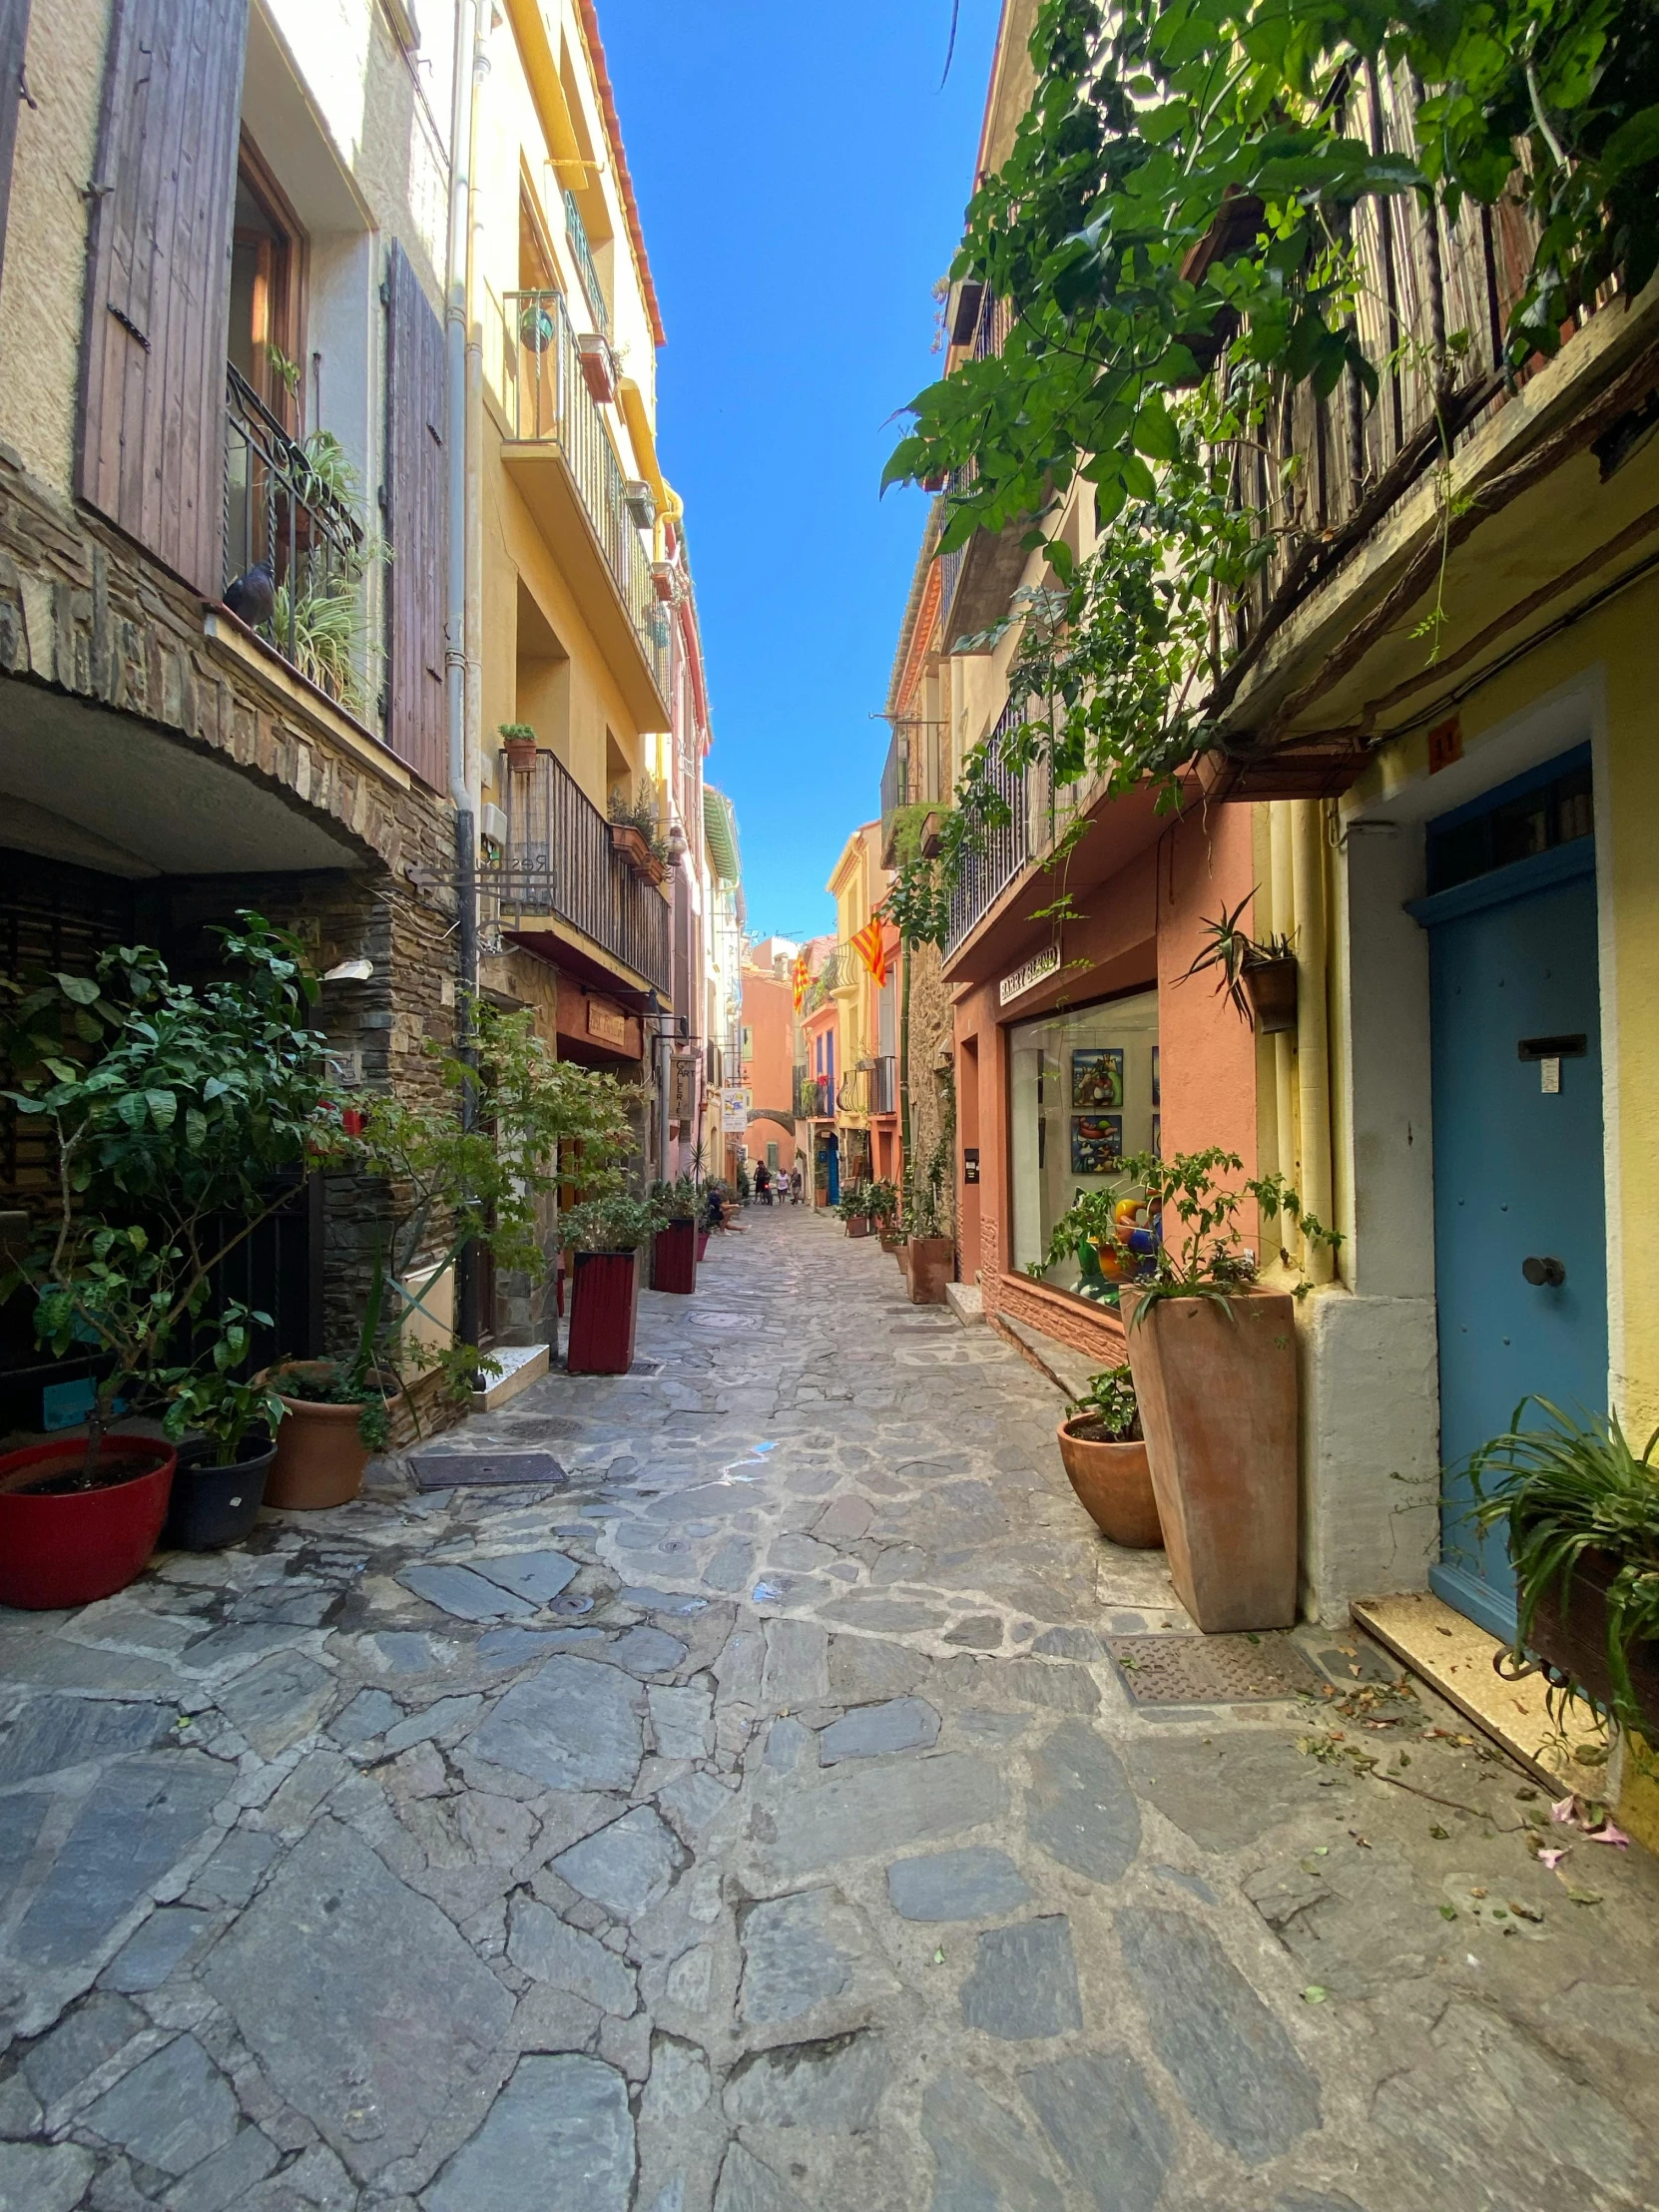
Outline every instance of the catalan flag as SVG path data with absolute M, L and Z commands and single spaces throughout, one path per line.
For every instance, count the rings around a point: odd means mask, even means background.
M 798 1015 L 801 1011 L 809 984 L 809 964 L 807 952 L 803 951 L 798 954 L 793 967 L 792 975 L 794 1010 Z
M 883 988 L 887 977 L 887 961 L 883 938 L 883 926 L 879 916 L 873 916 L 862 929 L 854 933 L 850 941 L 872 978 L 877 989 Z

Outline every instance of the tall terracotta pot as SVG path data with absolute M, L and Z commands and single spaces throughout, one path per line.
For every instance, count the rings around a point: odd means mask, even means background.
M 1294 1299 L 1284 1293 L 1257 1292 L 1229 1297 L 1160 1300 L 1136 1323 L 1140 1294 L 1128 1288 L 1121 1294 L 1128 1350 L 1172 1580 L 1183 1603 L 1205 1633 L 1288 1628 L 1296 1619 L 1298 1547 L 1298 1381 Z
M 672 1220 L 656 1235 L 653 1245 L 652 1288 L 660 1292 L 689 1295 L 695 1292 L 697 1259 L 695 1219 Z
M 639 1289 L 639 1254 L 633 1251 L 576 1252 L 571 1310 L 566 1349 L 566 1370 L 573 1374 L 627 1374 L 634 1359 Z
M 906 1270 L 910 1302 L 918 1304 L 945 1304 L 946 1284 L 953 1278 L 954 1246 L 950 1238 L 923 1238 L 911 1237 L 906 1248 L 909 1256 Z

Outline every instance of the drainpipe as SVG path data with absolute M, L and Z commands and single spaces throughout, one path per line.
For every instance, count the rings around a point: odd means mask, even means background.
M 1297 925 L 1292 850 L 1292 802 L 1275 801 L 1270 808 L 1271 931 L 1294 937 Z M 1287 1030 L 1273 1036 L 1278 1143 L 1277 1170 L 1294 1186 L 1299 1178 L 1296 1117 L 1295 1035 Z M 1285 1243 L 1282 1223 L 1279 1229 L 1280 1243 Z
M 460 0 L 456 14 L 450 146 L 451 184 L 445 316 L 448 490 L 445 663 L 449 793 L 455 812 L 455 845 L 458 904 L 457 1049 L 465 1067 L 477 1065 L 472 1006 L 478 975 L 475 805 L 467 773 L 467 557 L 468 539 L 467 398 L 467 312 L 477 86 L 482 60 L 476 0 Z M 480 1319 L 476 1253 L 469 1244 L 456 1259 L 455 1332 L 458 1343 L 476 1343 Z M 466 1080 L 462 1098 L 463 1128 L 476 1126 L 476 1083 Z
M 1317 799 L 1291 802 L 1291 837 L 1298 934 L 1299 981 L 1297 1035 L 1297 1081 L 1302 1141 L 1300 1194 L 1306 1210 L 1316 1215 L 1327 1228 L 1333 1225 L 1333 1197 L 1327 973 L 1327 923 L 1323 806 Z M 1329 1283 L 1336 1272 L 1331 1248 L 1304 1246 L 1304 1266 L 1314 1283 Z

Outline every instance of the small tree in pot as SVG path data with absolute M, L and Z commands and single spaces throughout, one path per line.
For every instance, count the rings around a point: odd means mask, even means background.
M 633 1363 L 637 1324 L 640 1250 L 657 1236 L 664 1220 L 657 1198 L 639 1199 L 618 1188 L 579 1203 L 561 1217 L 561 1227 L 575 1256 L 572 1306 L 566 1353 L 566 1370 L 573 1374 L 626 1374 Z
M 91 978 L 61 973 L 33 988 L 12 987 L 16 1003 L 5 1050 L 17 1084 L 4 1095 L 20 1115 L 41 1122 L 55 1169 L 55 1207 L 0 1292 L 33 1292 L 37 1341 L 62 1358 L 93 1345 L 104 1357 L 84 1441 L 45 1445 L 0 1462 L 0 1516 L 14 1524 L 0 1544 L 7 1601 L 39 1605 L 78 1603 L 121 1586 L 144 1566 L 167 1510 L 175 1457 L 172 1446 L 107 1433 L 121 1401 L 139 1394 L 180 1401 L 173 1428 L 200 1412 L 211 1456 L 234 1464 L 256 1422 L 229 1382 L 247 1357 L 249 1324 L 262 1319 L 233 1304 L 212 1312 L 213 1275 L 289 1193 L 282 1172 L 338 1155 L 341 1132 L 323 1101 L 326 1040 L 304 1020 L 317 988 L 296 943 L 249 912 L 220 933 L 229 976 L 200 987 L 175 981 L 158 952 L 129 946 L 106 954 Z
M 848 1185 L 837 1202 L 835 1212 L 843 1223 L 846 1235 L 850 1237 L 867 1237 L 870 1233 L 874 1211 L 872 1184 L 862 1179 Z
M 1121 1286 L 1120 1302 L 1172 1580 L 1184 1604 L 1204 1631 L 1258 1630 L 1292 1625 L 1296 1613 L 1298 1389 L 1294 1303 L 1312 1287 L 1305 1280 L 1286 1292 L 1259 1290 L 1256 1252 L 1244 1243 L 1239 1216 L 1249 1202 L 1265 1216 L 1298 1224 L 1307 1243 L 1334 1249 L 1342 1240 L 1303 1210 L 1298 1194 L 1278 1175 L 1244 1180 L 1240 1156 L 1214 1146 L 1167 1161 L 1142 1153 L 1121 1163 L 1126 1182 L 1142 1191 L 1160 1234 L 1150 1278 Z
M 659 1222 L 653 1241 L 652 1288 L 661 1292 L 690 1296 L 696 1288 L 698 1190 L 693 1177 L 684 1176 L 668 1182 L 660 1181 L 653 1185 L 652 1196 Z

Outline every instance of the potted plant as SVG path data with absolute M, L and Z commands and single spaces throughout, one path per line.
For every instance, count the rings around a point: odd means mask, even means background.
M 849 1184 L 837 1202 L 835 1212 L 843 1222 L 845 1234 L 849 1237 L 868 1237 L 872 1227 L 871 1184 L 861 1180 Z
M 1516 1659 L 1533 1653 L 1556 1687 L 1589 1698 L 1627 1734 L 1659 1747 L 1659 1468 L 1653 1464 L 1659 1429 L 1634 1453 L 1615 1414 L 1594 1414 L 1578 1420 L 1539 1397 L 1518 1404 L 1508 1430 L 1473 1452 L 1467 1465 L 1475 1495 L 1474 1518 L 1483 1529 L 1505 1526 L 1517 1587 Z M 1540 1425 L 1521 1425 L 1530 1403 L 1545 1417 Z
M 499 1365 L 454 1334 L 431 1305 L 469 1243 L 487 1248 L 497 1269 L 539 1279 L 546 1269 L 541 1216 L 562 1182 L 577 1177 L 590 1188 L 607 1188 L 633 1138 L 628 1095 L 611 1075 L 556 1058 L 534 1031 L 529 1009 L 503 1010 L 479 999 L 467 1008 L 477 1064 L 435 1043 L 427 1048 L 438 1077 L 437 1095 L 414 1099 L 390 1092 L 369 1095 L 358 1109 L 363 1128 L 351 1147 L 354 1165 L 379 1188 L 378 1218 L 355 1344 L 346 1355 L 284 1364 L 270 1377 L 285 1405 L 266 1502 L 297 1510 L 345 1503 L 359 1489 L 369 1455 L 390 1442 L 392 1415 L 413 1379 L 431 1374 L 437 1396 L 461 1406 L 469 1400 L 477 1376 Z M 472 1090 L 482 1092 L 488 1114 L 467 1111 Z
M 1205 1632 L 1252 1631 L 1290 1626 L 1296 1618 L 1298 1541 L 1298 1381 L 1294 1310 L 1309 1283 L 1281 1293 L 1258 1287 L 1256 1252 L 1243 1243 L 1237 1219 L 1246 1203 L 1299 1226 L 1309 1243 L 1335 1248 L 1341 1238 L 1303 1211 L 1298 1195 L 1278 1175 L 1243 1181 L 1240 1157 L 1215 1146 L 1166 1161 L 1145 1153 L 1124 1159 L 1123 1176 L 1142 1191 L 1161 1231 L 1152 1274 L 1119 1289 L 1130 1361 L 1172 1580 L 1184 1605 Z
M 945 1187 L 952 1163 L 953 1131 L 946 1125 L 919 1174 L 907 1171 L 908 1201 L 902 1219 L 904 1234 L 901 1257 L 911 1304 L 945 1304 L 945 1290 L 954 1273 L 954 1239 L 945 1232 Z
M 1219 915 L 1202 923 L 1208 937 L 1180 980 L 1213 971 L 1218 975 L 1217 989 L 1228 997 L 1236 1012 L 1264 1035 L 1295 1030 L 1298 1000 L 1298 965 L 1293 940 L 1282 932 L 1257 941 L 1240 924 L 1240 916 L 1255 894 L 1254 889 L 1230 912 L 1224 907 Z
M 1063 1465 L 1077 1497 L 1099 1529 L 1112 1542 L 1137 1549 L 1161 1546 L 1163 1537 L 1130 1368 L 1125 1364 L 1092 1376 L 1085 1393 L 1071 1405 L 1069 1416 L 1058 1425 L 1057 1436 Z
M 698 1193 L 690 1176 L 655 1185 L 653 1193 L 660 1224 L 653 1238 L 652 1289 L 678 1295 L 690 1295 L 696 1290 Z
M 104 955 L 92 977 L 59 974 L 37 987 L 17 985 L 5 1054 L 17 1082 L 5 1095 L 19 1115 L 42 1123 L 55 1175 L 55 1202 L 0 1290 L 33 1293 L 36 1341 L 62 1359 L 97 1348 L 100 1371 L 85 1432 L 0 1457 L 0 1601 L 33 1608 L 81 1604 L 122 1587 L 143 1569 L 166 1517 L 177 1455 L 171 1439 L 109 1433 L 117 1412 L 229 1383 L 248 1350 L 246 1309 L 214 1305 L 216 1271 L 291 1191 L 276 1180 L 285 1171 L 332 1156 L 341 1139 L 323 1099 L 326 1039 L 303 1020 L 317 987 L 296 944 L 250 912 L 219 933 L 230 975 L 199 987 L 175 981 L 157 952 L 127 946 Z
M 579 1203 L 561 1217 L 561 1228 L 568 1240 L 574 1259 L 572 1304 L 566 1354 L 567 1372 L 574 1374 L 627 1374 L 634 1358 L 640 1279 L 639 1252 L 656 1235 L 662 1218 L 657 1202 L 616 1191 Z
M 622 785 L 613 788 L 609 801 L 610 831 L 614 848 L 634 872 L 653 884 L 660 884 L 666 876 L 669 860 L 668 843 L 662 832 L 658 806 L 649 779 L 642 778 L 636 795 L 631 801 Z
M 1144 1197 L 1115 1187 L 1108 1190 L 1078 1191 L 1071 1205 L 1053 1222 L 1047 1254 L 1029 1265 L 1026 1273 L 1039 1281 L 1064 1259 L 1075 1259 L 1080 1275 L 1073 1294 L 1115 1310 L 1123 1285 L 1155 1273 L 1160 1231 Z
M 178 1446 L 178 1458 L 162 1540 L 164 1547 L 197 1550 L 219 1549 L 246 1538 L 256 1523 L 276 1449 L 276 1436 L 286 1407 L 268 1379 L 244 1380 L 241 1375 L 252 1355 L 254 1326 L 271 1328 L 271 1317 L 234 1305 L 226 1307 L 206 1366 L 184 1372 L 171 1382 L 165 1430 Z
M 869 1217 L 884 1253 L 890 1254 L 896 1252 L 899 1240 L 899 1195 L 896 1185 L 890 1179 L 878 1179 L 869 1186 Z
M 528 774 L 535 769 L 539 749 L 535 729 L 527 724 L 511 723 L 498 726 L 498 733 L 502 741 L 501 751 L 509 773 Z

